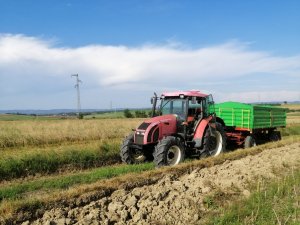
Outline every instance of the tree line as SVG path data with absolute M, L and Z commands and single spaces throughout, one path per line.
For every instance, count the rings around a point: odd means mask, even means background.
M 144 118 L 151 117 L 151 111 L 139 110 L 137 110 L 133 112 L 128 109 L 125 109 L 123 112 L 125 117 L 128 118 Z

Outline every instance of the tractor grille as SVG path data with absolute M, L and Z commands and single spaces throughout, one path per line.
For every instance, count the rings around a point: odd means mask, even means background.
M 144 143 L 143 138 L 144 140 L 144 135 L 136 134 L 135 135 L 135 143 L 139 145 L 143 145 Z

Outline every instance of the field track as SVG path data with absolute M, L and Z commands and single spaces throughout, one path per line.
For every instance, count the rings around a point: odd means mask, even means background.
M 207 160 L 208 167 L 204 168 L 182 169 L 188 166 L 183 164 L 176 169 L 163 169 L 161 178 L 155 179 L 147 185 L 138 184 L 122 185 L 122 188 L 113 191 L 103 192 L 96 197 L 82 197 L 80 204 L 67 204 L 44 211 L 39 219 L 30 222 L 34 224 L 46 224 L 52 221 L 55 224 L 135 224 L 198 224 L 204 221 L 207 209 L 205 205 L 205 199 L 215 193 L 222 193 L 223 196 L 235 196 L 242 195 L 246 197 L 250 195 L 249 183 L 258 182 L 262 182 L 272 179 L 300 168 L 300 143 L 298 138 L 294 143 L 274 145 L 268 149 L 249 151 L 256 152 L 239 159 L 235 156 L 242 150 L 228 154 L 228 159 L 219 164 L 211 159 Z M 230 158 L 237 158 L 231 161 Z M 169 170 L 168 174 L 165 170 Z M 25 224 L 29 223 L 27 220 Z

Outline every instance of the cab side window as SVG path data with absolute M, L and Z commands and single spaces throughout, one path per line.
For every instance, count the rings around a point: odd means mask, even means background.
M 205 99 L 204 103 L 203 101 L 203 105 L 204 115 L 207 116 L 208 116 L 214 113 L 214 103 L 212 95 L 208 95 Z
M 198 100 L 196 104 L 193 104 L 191 99 L 190 101 L 189 99 L 189 104 L 188 117 L 190 121 L 192 120 L 196 120 L 198 116 L 201 112 L 201 100 Z

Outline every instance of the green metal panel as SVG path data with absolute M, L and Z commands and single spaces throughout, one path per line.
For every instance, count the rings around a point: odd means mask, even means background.
M 253 128 L 264 128 L 277 127 L 281 127 L 286 126 L 286 112 L 287 110 L 283 108 L 272 106 L 267 106 L 253 105 L 254 113 L 254 119 Z
M 227 126 L 234 126 L 239 128 L 248 129 L 269 128 L 282 127 L 286 126 L 286 109 L 274 106 L 260 105 L 248 104 L 236 102 L 223 102 L 225 103 L 215 104 L 215 112 L 218 117 L 222 118 Z

